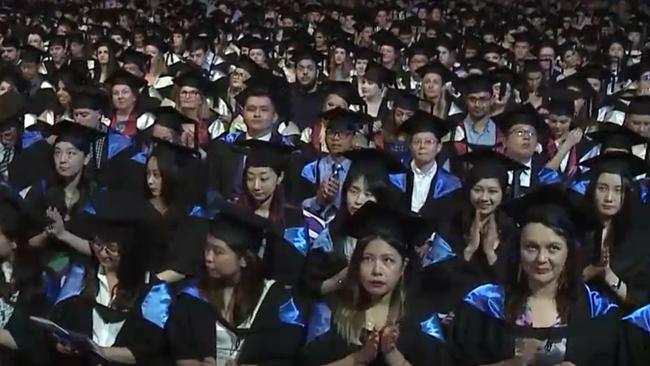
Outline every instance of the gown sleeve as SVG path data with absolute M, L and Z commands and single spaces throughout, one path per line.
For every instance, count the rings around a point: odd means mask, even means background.
M 618 342 L 617 353 L 618 357 L 617 362 L 618 365 L 637 366 L 647 365 L 650 355 L 650 306 L 646 306 L 638 310 L 623 319 Z
M 303 287 L 308 293 L 310 295 L 316 298 L 321 297 L 321 287 L 324 281 L 337 274 L 347 266 L 347 261 L 343 258 L 331 252 L 328 252 L 320 248 L 312 248 L 307 254 L 304 267 L 305 271 L 302 277 Z
M 167 332 L 168 341 L 171 348 L 171 352 L 173 360 L 202 360 L 207 357 L 215 357 L 216 346 L 215 333 L 215 318 L 207 309 L 207 304 L 187 295 L 181 295 L 172 310 L 169 321 Z M 203 323 L 203 326 L 197 326 L 197 320 Z M 213 344 L 210 349 L 211 341 Z
M 400 337 L 398 340 L 397 348 L 412 366 L 424 366 L 429 365 L 450 366 L 454 365 L 450 350 L 445 341 L 446 336 L 439 318 L 436 313 L 424 318 L 409 317 L 405 318 L 400 324 Z
M 17 357 L 24 362 L 35 365 L 48 365 L 51 361 L 51 356 L 47 341 L 47 333 L 42 329 L 36 326 L 28 318 L 33 315 L 42 316 L 42 314 L 35 313 L 22 304 L 18 303 L 11 318 L 5 326 L 5 330 L 9 332 L 18 346 Z

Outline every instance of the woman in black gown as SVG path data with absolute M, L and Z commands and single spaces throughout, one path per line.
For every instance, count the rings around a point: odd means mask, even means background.
M 645 239 L 647 231 L 645 217 L 639 222 L 634 221 L 642 217 L 639 212 L 638 185 L 633 178 L 646 172 L 646 162 L 630 153 L 622 152 L 607 152 L 582 163 L 592 169 L 589 171 L 590 181 L 585 198 L 599 218 L 603 228 L 596 231 L 587 255 L 588 264 L 583 272 L 584 281 L 615 298 L 627 311 L 647 303 L 650 277 L 648 266 L 650 255 Z
M 440 311 L 449 312 L 455 308 L 469 290 L 481 284 L 494 281 L 502 274 L 511 240 L 516 234 L 517 230 L 512 220 L 502 209 L 509 195 L 508 188 L 508 172 L 525 168 L 520 164 L 499 153 L 485 150 L 466 153 L 462 159 L 472 164 L 464 183 L 464 198 L 458 214 L 443 221 L 425 246 L 420 250 L 423 254 L 423 290 L 432 295 L 430 299 Z
M 100 191 L 85 207 L 85 212 L 93 217 L 91 221 L 94 238 L 90 244 L 93 255 L 90 261 L 74 263 L 70 268 L 51 315 L 51 320 L 68 330 L 77 332 L 89 338 L 92 342 L 77 342 L 59 339 L 56 346 L 59 355 L 57 365 L 116 365 L 125 364 L 148 365 L 165 365 L 169 357 L 165 354 L 164 331 L 173 294 L 164 282 L 145 284 L 145 272 L 139 252 L 140 233 L 137 225 L 144 216 L 144 203 L 138 195 L 126 192 Z
M 389 181 L 389 174 L 405 172 L 404 166 L 395 158 L 385 152 L 372 149 L 364 149 L 346 153 L 346 157 L 353 162 L 343 184 L 341 206 L 334 219 L 325 225 L 317 220 L 307 219 L 307 225 L 312 232 L 312 227 L 324 228 L 315 235 L 310 233 L 310 237 L 315 237 L 311 244 L 305 263 L 305 272 L 302 278 L 302 287 L 311 297 L 319 297 L 335 291 L 342 285 L 346 277 L 348 263 L 357 240 L 346 234 L 346 223 L 349 217 L 368 201 L 372 201 L 387 205 L 403 202 L 399 197 L 399 190 Z
M 45 333 L 28 320 L 30 316 L 44 316 L 49 309 L 58 292 L 58 283 L 45 272 L 37 252 L 28 246 L 22 224 L 26 218 L 22 198 L 5 185 L 1 183 L 0 188 L 0 350 L 0 365 L 48 365 L 50 361 L 49 351 L 46 346 Z
M 292 146 L 273 143 L 260 140 L 247 140 L 241 144 L 249 149 L 247 155 L 243 178 L 243 190 L 237 201 L 238 205 L 250 212 L 269 220 L 279 235 L 264 243 L 261 256 L 267 267 L 267 275 L 272 278 L 288 285 L 294 285 L 299 281 L 308 249 L 308 243 L 302 209 L 287 203 L 285 191 L 286 184 L 284 183 L 290 174 L 288 162 L 291 154 L 296 148 Z
M 616 333 L 620 314 L 615 302 L 602 293 L 584 284 L 579 266 L 580 246 L 586 232 L 599 224 L 585 208 L 572 203 L 563 189 L 553 186 L 545 186 L 515 201 L 510 207 L 521 227 L 516 259 L 512 261 L 509 276 L 503 283 L 484 284 L 469 292 L 456 312 L 452 340 L 457 356 L 468 365 L 550 365 L 573 366 L 614 365 L 616 338 L 611 336 Z
M 204 269 L 199 278 L 182 290 L 170 319 L 168 334 L 174 360 L 178 366 L 201 365 L 283 365 L 292 364 L 303 338 L 304 320 L 298 305 L 284 285 L 274 280 L 265 280 L 264 266 L 257 254 L 263 240 L 272 234 L 269 221 L 244 211 L 239 207 L 221 202 L 218 216 L 211 221 L 205 242 L 204 259 Z
M 303 348 L 298 364 L 307 366 L 312 365 L 342 366 L 347 365 L 385 365 L 392 366 L 413 365 L 452 365 L 450 354 L 444 342 L 444 336 L 438 316 L 431 310 L 427 313 L 418 314 L 419 306 L 412 304 L 418 299 L 406 293 L 412 266 L 418 267 L 413 258 L 411 244 L 416 240 L 412 228 L 423 225 L 419 217 L 369 202 L 351 217 L 352 235 L 359 239 L 349 264 L 345 284 L 329 301 L 316 304 L 309 320 L 307 344 Z

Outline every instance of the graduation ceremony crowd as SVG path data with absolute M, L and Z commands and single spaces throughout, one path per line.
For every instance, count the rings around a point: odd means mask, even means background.
M 650 7 L 640 0 L 535 0 L 338 1 L 126 0 L 55 2 L 3 1 L 0 13 L 0 365 L 350 366 L 648 366 L 650 359 Z

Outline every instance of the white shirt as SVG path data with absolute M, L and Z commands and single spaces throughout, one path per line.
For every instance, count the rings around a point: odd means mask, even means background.
M 0 329 L 4 328 L 11 318 L 14 312 L 14 306 L 13 304 L 17 301 L 19 293 L 15 291 L 10 298 L 9 302 L 7 302 L 3 299 L 0 299 Z M 8 261 L 2 263 L 1 267 L 4 277 L 5 282 L 8 283 L 12 281 L 13 269 L 12 264 Z
M 250 140 L 254 139 L 269 142 L 271 139 L 272 135 L 272 131 L 268 133 L 257 138 L 254 138 L 247 133 L 246 136 L 246 140 Z
M 434 163 L 428 171 L 423 171 L 418 168 L 412 160 L 411 165 L 411 169 L 414 175 L 413 188 L 411 199 L 411 211 L 418 213 L 425 203 L 429 195 L 430 187 L 433 179 L 437 171 L 437 163 Z
M 571 153 L 570 151 L 569 153 L 565 154 L 560 164 L 560 171 L 565 172 L 568 164 Z M 560 141 L 555 141 L 554 143 L 559 150 L 560 143 L 558 142 Z
M 92 315 L 93 335 L 92 340 L 98 345 L 102 347 L 112 347 L 121 329 L 124 324 L 125 320 L 120 321 L 113 323 L 106 323 L 96 309 L 93 309 Z M 107 278 L 101 271 L 98 271 L 97 278 L 99 281 L 99 286 L 98 293 L 95 300 L 99 304 L 108 307 L 115 296 L 111 294 Z
M 519 186 L 521 187 L 525 187 L 527 188 L 531 186 L 531 179 L 532 163 L 532 159 L 527 162 L 523 164 L 529 168 L 519 173 Z M 513 172 L 509 170 L 508 174 L 508 178 L 509 184 L 513 184 Z
M 245 341 L 238 342 L 238 337 L 227 328 L 217 321 L 215 324 L 216 330 L 216 358 L 217 366 L 225 366 L 228 361 L 231 360 L 237 361 L 242 347 Z M 237 327 L 239 329 L 243 329 L 250 328 L 256 317 L 260 307 L 266 296 L 269 290 L 275 282 L 274 280 L 265 280 L 264 288 L 261 296 L 253 312 L 250 317 Z

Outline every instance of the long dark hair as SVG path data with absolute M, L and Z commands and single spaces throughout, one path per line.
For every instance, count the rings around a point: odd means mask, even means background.
M 565 264 L 560 277 L 556 297 L 557 310 L 562 322 L 567 322 L 571 307 L 583 299 L 582 292 L 582 270 L 579 248 L 584 241 L 584 237 L 580 234 L 568 214 L 562 209 L 553 205 L 542 205 L 531 208 L 526 212 L 522 225 L 522 230 L 527 224 L 537 223 L 543 225 L 551 230 L 566 241 L 568 252 Z M 524 313 L 528 297 L 531 295 L 526 273 L 522 270 L 520 254 L 521 243 L 515 246 L 517 254 L 508 269 L 508 274 L 504 280 L 506 295 L 505 313 L 508 320 L 514 323 L 520 315 Z
M 176 214 L 180 210 L 190 203 L 183 202 L 181 190 L 181 170 L 177 160 L 177 156 L 174 151 L 164 148 L 160 148 L 154 147 L 152 152 L 147 159 L 145 167 L 148 165 L 150 160 L 155 157 L 156 159 L 162 180 L 161 195 L 163 202 L 167 205 L 169 212 Z M 145 190 L 147 199 L 153 197 L 145 179 Z
M 337 295 L 337 306 L 333 316 L 337 331 L 340 335 L 349 342 L 358 341 L 364 326 L 365 312 L 371 305 L 371 299 L 361 284 L 360 277 L 360 268 L 364 252 L 369 243 L 377 239 L 383 240 L 389 245 L 397 249 L 400 254 L 403 265 L 407 264 L 403 276 L 393 291 L 390 302 L 389 317 L 396 321 L 403 316 L 406 308 L 406 293 L 407 283 L 410 276 L 409 268 L 418 268 L 412 261 L 415 257 L 409 255 L 410 252 L 398 249 L 405 247 L 403 243 L 389 234 L 374 234 L 359 240 L 350 260 L 349 269 L 345 283 Z
M 257 255 L 247 248 L 246 243 L 241 242 L 237 243 L 227 243 L 239 258 L 244 258 L 247 265 L 242 270 L 239 283 L 235 284 L 233 294 L 234 307 L 232 321 L 234 326 L 240 324 L 251 316 L 262 295 L 265 283 L 264 280 L 264 267 L 262 262 Z M 221 309 L 225 309 L 224 296 L 224 288 L 229 284 L 224 280 L 211 278 L 204 269 L 199 279 L 199 288 L 217 314 L 221 314 Z
M 100 227 L 95 236 L 95 241 L 105 244 L 110 243 L 117 243 L 120 259 L 117 270 L 118 283 L 113 290 L 115 297 L 110 306 L 112 308 L 116 310 L 125 311 L 132 309 L 136 302 L 139 293 L 142 289 L 144 285 L 145 271 L 142 265 L 141 251 L 137 250 L 140 237 L 140 233 L 134 226 L 125 224 L 118 226 L 112 225 Z M 82 296 L 88 300 L 94 302 L 98 290 L 97 283 L 95 279 L 95 273 L 91 271 L 87 271 L 85 280 L 86 286 Z
M 350 169 L 343 184 L 342 191 L 341 204 L 335 217 L 329 225 L 331 235 L 334 246 L 338 246 L 347 236 L 344 234 L 345 224 L 351 216 L 347 208 L 347 192 L 356 180 L 363 178 L 368 190 L 373 193 L 378 203 L 392 203 L 397 201 L 395 192 L 391 185 L 385 172 L 379 171 L 370 167 L 357 164 L 352 164 Z
M 620 210 L 612 219 L 612 229 L 611 234 L 613 239 L 612 243 L 615 247 L 624 240 L 625 236 L 628 232 L 630 219 L 631 219 L 631 207 L 633 198 L 636 191 L 633 182 L 623 175 L 620 175 L 623 188 L 622 204 Z M 595 192 L 600 174 L 591 180 L 587 189 L 586 196 L 591 206 L 595 212 L 597 210 L 595 202 Z
M 283 228 L 285 219 L 284 221 L 285 194 L 284 183 L 281 183 L 275 188 L 269 210 L 269 215 L 268 219 L 273 223 Z M 242 177 L 243 187 L 242 191 L 238 199 L 237 203 L 251 212 L 253 212 L 259 208 L 259 204 L 251 194 L 246 183 L 248 169 L 252 167 L 247 161 Z M 270 167 L 279 178 L 283 171 L 274 169 Z
M 52 184 L 48 186 L 45 196 L 49 204 L 57 208 L 63 217 L 67 215 L 72 216 L 74 213 L 79 212 L 86 201 L 92 195 L 96 189 L 96 184 L 94 178 L 92 163 L 92 158 L 89 163 L 82 166 L 80 174 L 81 174 L 77 187 L 79 194 L 79 199 L 72 207 L 68 208 L 65 203 L 65 194 L 64 189 L 67 183 L 63 177 L 55 173 Z M 55 147 L 60 142 L 68 142 L 84 153 L 84 160 L 91 152 L 85 148 L 85 142 L 76 141 L 71 137 L 67 137 L 63 140 L 60 136 L 55 143 Z M 53 158 L 51 163 L 54 164 Z

